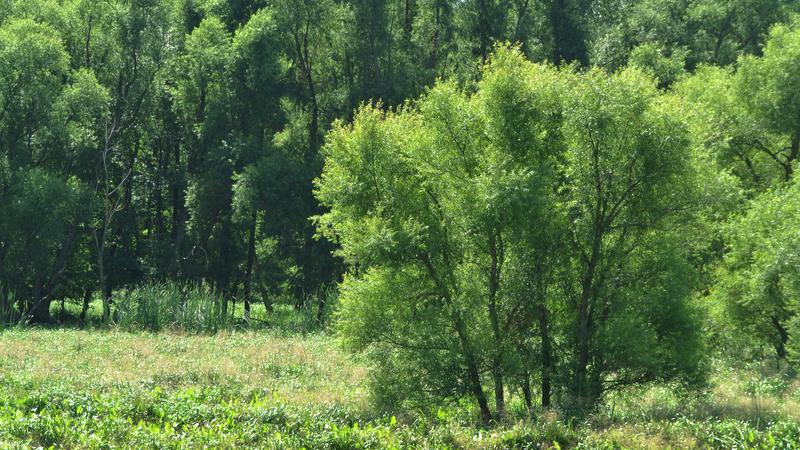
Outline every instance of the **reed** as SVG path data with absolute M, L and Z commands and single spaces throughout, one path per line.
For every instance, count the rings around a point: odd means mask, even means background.
M 213 333 L 231 326 L 233 319 L 225 314 L 223 306 L 224 298 L 205 285 L 192 285 L 167 282 L 144 284 L 128 290 L 121 291 L 114 300 L 117 306 L 114 321 L 117 326 L 128 329 L 158 331 L 166 329 L 205 333 Z

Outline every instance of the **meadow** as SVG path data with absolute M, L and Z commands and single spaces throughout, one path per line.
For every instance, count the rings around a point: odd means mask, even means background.
M 272 449 L 449 448 L 457 449 L 620 448 L 797 448 L 800 441 L 800 384 L 789 372 L 769 364 L 731 366 L 716 361 L 707 390 L 687 393 L 661 384 L 629 390 L 613 396 L 587 418 L 567 420 L 555 408 L 529 420 L 520 395 L 512 395 L 505 422 L 488 427 L 481 424 L 477 409 L 470 401 L 454 401 L 426 409 L 382 410 L 369 399 L 369 362 L 342 350 L 329 331 L 309 329 L 302 313 L 280 304 L 270 325 L 259 320 L 267 316 L 261 308 L 254 311 L 254 330 L 235 327 L 215 333 L 190 333 L 174 327 L 157 333 L 120 327 L 11 328 L 0 333 L 0 448 L 268 448 Z

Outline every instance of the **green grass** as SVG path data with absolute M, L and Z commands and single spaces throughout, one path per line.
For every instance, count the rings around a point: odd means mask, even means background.
M 167 331 L 158 333 L 112 329 L 32 329 L 11 329 L 0 333 L 0 448 L 328 448 L 333 449 L 368 448 L 798 448 L 800 444 L 800 389 L 795 379 L 780 371 L 759 367 L 718 370 L 712 376 L 713 386 L 703 398 L 677 394 L 664 386 L 617 395 L 583 423 L 566 423 L 552 413 L 527 422 L 518 396 L 512 396 L 508 423 L 487 429 L 478 426 L 476 411 L 468 401 L 435 408 L 425 414 L 408 411 L 379 412 L 373 409 L 367 393 L 368 370 L 363 361 L 343 353 L 327 334 L 230 330 L 211 335 Z
M 330 338 L 320 333 L 294 337 L 264 332 L 224 332 L 213 335 L 132 332 L 28 329 L 0 333 L 0 448 L 54 447 L 59 448 L 350 448 L 396 448 L 497 447 L 512 429 L 501 434 L 481 432 L 465 415 L 442 412 L 433 424 L 422 420 L 402 423 L 392 416 L 371 411 L 365 388 L 366 368 L 351 356 L 342 354 Z

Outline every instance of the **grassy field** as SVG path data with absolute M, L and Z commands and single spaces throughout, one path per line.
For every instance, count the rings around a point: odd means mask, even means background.
M 679 396 L 664 387 L 613 397 L 604 408 L 581 423 L 565 423 L 550 413 L 532 423 L 524 419 L 519 399 L 513 400 L 508 424 L 489 429 L 479 428 L 473 408 L 457 404 L 425 414 L 379 413 L 371 408 L 366 387 L 369 370 L 356 359 L 339 351 L 331 337 L 319 333 L 290 335 L 269 331 L 225 332 L 214 335 L 61 329 L 8 330 L 0 334 L 0 448 L 342 448 L 797 448 L 800 444 L 800 389 L 789 377 L 754 368 L 715 372 L 715 385 L 704 397 Z

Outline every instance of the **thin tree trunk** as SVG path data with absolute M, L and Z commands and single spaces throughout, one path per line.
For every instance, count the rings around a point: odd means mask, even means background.
M 98 278 L 102 299 L 102 322 L 107 324 L 110 317 L 110 299 L 106 292 L 108 292 L 106 276 L 104 268 L 104 261 L 105 243 L 104 245 L 105 237 L 104 235 L 98 247 L 98 255 L 97 259 L 98 271 Z
M 244 283 L 244 319 L 246 322 L 250 322 L 251 307 L 250 302 L 252 290 L 252 282 L 255 257 L 255 245 L 257 216 L 257 211 L 254 207 L 251 213 L 251 221 L 249 231 L 247 265 Z
M 326 302 L 325 295 L 321 293 L 318 296 L 318 307 L 316 316 L 316 320 L 319 325 L 323 324 L 325 312 Z
M 269 293 L 262 283 L 258 283 L 259 290 L 262 297 L 262 301 L 268 314 L 274 312 L 274 307 L 270 298 Z
M 86 325 L 86 320 L 91 298 L 93 292 L 91 288 L 87 287 L 85 291 L 83 300 L 82 307 L 79 319 L 82 326 Z
M 452 313 L 453 324 L 457 334 L 467 370 L 467 379 L 471 390 L 478 403 L 482 419 L 484 423 L 490 423 L 493 417 L 485 394 L 481 383 L 477 360 L 468 335 L 466 326 L 460 312 L 453 303 L 450 291 L 438 275 L 430 260 L 427 255 L 422 257 L 422 261 L 442 296 L 447 306 L 451 309 Z
M 543 305 L 538 308 L 539 316 L 539 329 L 541 341 L 541 407 L 548 408 L 551 402 L 551 378 L 553 371 L 552 344 L 549 329 L 548 316 L 546 307 Z
M 775 344 L 775 348 L 778 359 L 786 359 L 787 353 L 786 348 L 786 344 L 788 341 L 788 333 L 787 331 L 780 322 L 777 317 L 773 316 L 771 318 L 772 323 L 775 327 L 778 334 L 778 339 Z
M 594 284 L 594 275 L 598 262 L 600 251 L 600 244 L 601 236 L 599 232 L 595 232 L 592 251 L 582 280 L 580 300 L 578 310 L 578 323 L 577 338 L 578 358 L 576 370 L 575 388 L 576 390 L 577 398 L 582 408 L 589 400 L 589 381 L 587 371 L 589 365 L 590 355 L 590 327 L 589 304 L 591 300 Z
M 525 404 L 529 413 L 533 418 L 533 410 L 532 393 L 530 383 L 530 376 L 529 372 L 526 368 L 523 374 L 521 386 L 523 393 Z
M 552 29 L 553 48 L 552 51 L 552 63 L 557 66 L 561 64 L 563 57 L 562 45 L 561 26 L 560 22 L 563 8 L 563 0 L 552 0 L 552 2 L 549 13 L 549 22 Z
M 500 329 L 496 303 L 499 286 L 500 273 L 502 269 L 502 242 L 498 239 L 494 230 L 491 231 L 489 239 L 489 246 L 491 262 L 489 281 L 489 302 L 488 306 L 495 346 L 495 352 L 492 369 L 494 380 L 496 411 L 498 418 L 504 417 L 505 413 L 504 382 L 503 369 L 502 365 L 503 361 L 503 344 Z
M 482 64 L 487 64 L 490 42 L 490 34 L 488 20 L 488 12 L 486 4 L 486 0 L 479 0 L 479 33 L 480 49 Z
M 455 311 L 455 326 L 466 362 L 467 368 L 467 373 L 471 388 L 478 403 L 482 419 L 486 423 L 490 423 L 493 417 L 481 384 L 477 362 L 467 334 L 466 327 L 460 314 Z
M 786 163 L 784 167 L 785 171 L 785 181 L 791 181 L 793 174 L 793 164 L 796 159 L 800 156 L 800 133 L 799 133 L 793 137 L 791 143 L 789 150 L 789 154 L 786 159 Z
M 176 276 L 181 273 L 181 267 L 182 245 L 184 233 L 184 225 L 186 222 L 186 214 L 183 205 L 183 194 L 181 179 L 182 174 L 180 154 L 180 147 L 176 144 L 173 151 L 174 165 L 174 169 L 171 186 L 172 202 L 172 227 L 171 232 L 174 248 L 174 268 L 173 275 Z

